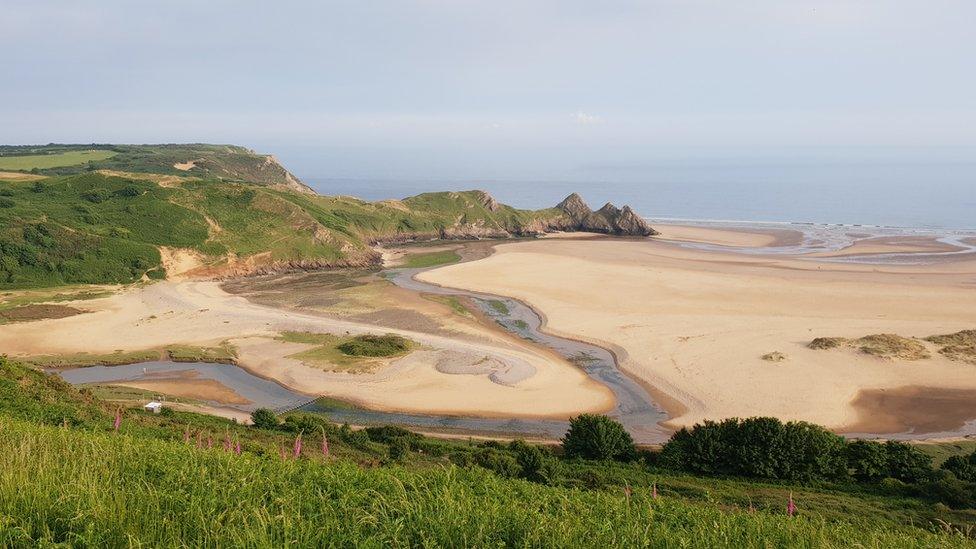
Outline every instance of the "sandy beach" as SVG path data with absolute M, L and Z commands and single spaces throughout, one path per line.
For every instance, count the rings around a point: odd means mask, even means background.
M 805 346 L 815 337 L 859 338 L 870 334 L 893 333 L 912 338 L 976 328 L 976 263 L 972 259 L 923 265 L 882 265 L 826 262 L 806 257 L 729 253 L 691 249 L 680 244 L 690 241 L 727 246 L 772 246 L 778 237 L 762 233 L 662 226 L 662 236 L 652 240 L 565 240 L 498 244 L 494 255 L 478 261 L 448 266 L 419 274 L 419 279 L 440 285 L 515 297 L 534 306 L 546 316 L 548 331 L 606 346 L 616 351 L 623 369 L 666 397 L 660 401 L 671 411 L 673 426 L 691 425 L 702 420 L 772 414 L 785 420 L 809 420 L 835 429 L 863 432 L 891 432 L 913 427 L 936 431 L 960 420 L 940 423 L 928 417 L 916 422 L 879 412 L 877 406 L 899 400 L 870 397 L 869 392 L 914 390 L 926 394 L 954 391 L 951 401 L 958 403 L 959 390 L 976 396 L 976 377 L 971 364 L 948 360 L 926 342 L 933 357 L 917 361 L 877 358 L 854 349 L 814 350 Z M 883 245 L 885 253 L 936 246 L 915 241 L 898 243 L 888 241 L 861 246 L 872 251 Z M 776 362 L 760 358 L 777 351 L 786 359 Z M 961 414 L 976 418 L 976 404 Z
M 466 415 L 565 418 L 583 411 L 602 412 L 614 406 L 613 393 L 569 363 L 536 346 L 507 337 L 459 332 L 449 335 L 358 322 L 282 308 L 264 306 L 226 292 L 214 281 L 163 282 L 140 288 L 134 287 L 107 298 L 84 301 L 88 313 L 67 318 L 0 325 L 0 349 L 12 356 L 87 352 L 96 353 L 154 348 L 175 343 L 213 346 L 227 340 L 237 348 L 241 367 L 310 396 L 330 396 L 379 410 Z M 418 343 L 421 348 L 373 373 L 339 373 L 312 367 L 288 357 L 311 346 L 274 339 L 284 331 L 305 331 L 343 335 L 396 333 Z M 165 388 L 172 394 L 186 393 L 170 381 Z M 187 380 L 192 393 L 214 388 L 193 387 L 197 381 Z M 486 371 L 483 365 L 488 361 L 496 367 Z M 516 377 L 505 377 L 512 372 L 521 372 Z

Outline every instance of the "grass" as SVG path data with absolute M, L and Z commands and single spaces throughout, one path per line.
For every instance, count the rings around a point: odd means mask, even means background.
M 118 154 L 112 151 L 100 150 L 90 150 L 86 151 L 73 151 L 51 154 L 47 154 L 16 156 L 0 156 L 0 170 L 21 170 L 44 169 L 74 166 L 105 160 Z
M 499 300 L 489 300 L 488 303 L 491 309 L 498 313 L 502 315 L 506 315 L 510 313 L 508 306 L 503 301 Z
M 411 343 L 408 339 L 392 334 L 384 335 L 358 335 L 335 346 L 338 350 L 349 356 L 364 357 L 389 357 L 401 355 L 409 351 L 411 347 Z
M 199 362 L 214 363 L 235 364 L 237 360 L 237 351 L 233 346 L 227 343 L 223 343 L 216 347 L 207 347 L 184 345 L 171 345 L 166 347 L 165 350 L 169 358 L 176 362 Z
M 4 437 L 0 438 L 0 545 L 52 544 L 118 546 L 137 543 L 155 546 L 519 546 L 526 547 L 625 546 L 679 546 L 740 547 L 801 546 L 936 547 L 973 545 L 962 537 L 888 528 L 862 520 L 831 522 L 816 516 L 789 518 L 782 513 L 749 513 L 690 503 L 669 497 L 653 500 L 646 489 L 635 489 L 629 498 L 619 491 L 581 491 L 501 478 L 479 468 L 439 468 L 419 471 L 397 466 L 366 470 L 344 461 L 330 464 L 247 454 L 239 456 L 217 450 L 198 450 L 190 445 L 131 436 L 43 427 L 10 420 L 3 422 Z
M 952 360 L 961 361 L 976 365 L 976 330 L 964 330 L 951 334 L 937 335 L 924 338 L 928 341 L 936 344 L 940 346 L 939 353 Z
M 812 349 L 823 350 L 848 346 L 856 348 L 861 352 L 875 357 L 888 359 L 919 360 L 930 358 L 930 354 L 924 345 L 917 340 L 900 336 L 896 334 L 874 334 L 851 340 L 838 337 L 818 337 L 811 341 L 807 346 Z
M 781 352 L 776 351 L 768 353 L 761 356 L 761 359 L 766 361 L 773 362 L 781 362 L 787 359 L 787 356 Z
M 471 317 L 473 316 L 469 310 L 468 310 L 457 296 L 449 296 L 430 294 L 423 294 L 423 297 L 429 300 L 446 305 L 455 313 L 461 316 L 467 317 Z
M 450 546 L 576 547 L 580 546 L 841 547 L 970 547 L 974 542 L 940 526 L 939 520 L 962 525 L 976 523 L 971 511 L 952 511 L 916 498 L 884 493 L 878 488 L 856 485 L 798 485 L 703 477 L 657 470 L 647 464 L 559 460 L 560 477 L 547 485 L 504 476 L 470 463 L 473 456 L 506 450 L 499 443 L 433 439 L 394 429 L 390 440 L 330 424 L 317 417 L 291 413 L 279 431 L 243 427 L 224 419 L 165 409 L 159 416 L 126 409 L 119 433 L 112 432 L 113 407 L 100 402 L 91 391 L 77 390 L 59 380 L 0 358 L 0 546 L 336 546 L 378 547 Z M 282 460 L 277 454 L 302 431 L 307 443 L 301 460 Z M 409 441 L 406 459 L 395 462 L 384 457 L 400 435 Z M 323 461 L 316 446 L 321 428 L 327 431 L 333 456 Z M 785 501 L 791 492 L 800 508 L 798 517 L 785 517 Z M 219 449 L 224 438 L 242 443 L 240 457 Z M 196 437 L 215 441 L 215 449 L 196 448 Z M 655 484 L 661 498 L 650 497 Z M 114 396 L 138 396 L 120 390 Z M 390 429 L 376 434 L 390 437 Z
M 453 250 L 444 250 L 440 251 L 423 253 L 411 253 L 406 256 L 404 262 L 403 267 L 410 268 L 424 268 L 449 264 L 457 262 L 462 258 Z
M 73 353 L 54 355 L 46 355 L 26 357 L 18 360 L 40 368 L 74 368 L 96 366 L 109 366 L 130 364 L 160 360 L 162 351 L 156 349 L 129 351 L 116 351 L 112 353 L 97 354 L 89 353 Z

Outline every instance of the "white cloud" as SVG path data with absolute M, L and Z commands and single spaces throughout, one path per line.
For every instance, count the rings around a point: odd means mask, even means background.
M 586 113 L 582 111 L 577 111 L 571 115 L 574 120 L 579 124 L 586 125 L 598 124 L 603 122 L 603 118 L 599 116 Z

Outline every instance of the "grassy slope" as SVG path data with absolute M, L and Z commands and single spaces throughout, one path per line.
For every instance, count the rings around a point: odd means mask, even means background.
M 518 231 L 534 220 L 550 216 L 551 212 L 528 212 L 503 206 L 493 213 L 482 205 L 476 192 L 426 194 L 400 202 L 370 203 L 347 197 L 314 196 L 237 182 L 186 179 L 173 186 L 161 186 L 153 177 L 119 176 L 87 171 L 80 174 L 54 177 L 41 181 L 0 181 L 0 288 L 18 289 L 89 283 L 131 283 L 145 276 L 163 278 L 159 246 L 194 249 L 220 263 L 229 253 L 238 258 L 263 254 L 262 262 L 311 262 L 324 265 L 365 265 L 377 259 L 369 244 L 376 239 L 438 237 L 443 229 L 472 226 Z
M 83 145 L 6 146 L 0 146 L 0 165 L 12 170 L 35 170 L 47 175 L 65 175 L 100 169 L 142 173 L 188 176 L 200 178 L 245 181 L 265 185 L 279 185 L 292 184 L 291 175 L 279 164 L 267 160 L 268 156 L 255 153 L 243 147 L 227 145 L 191 144 L 129 145 L 87 144 Z M 178 169 L 174 165 L 194 162 L 194 166 L 188 169 Z
M 485 450 L 477 444 L 416 438 L 405 461 L 379 466 L 388 446 L 330 426 L 332 456 L 326 464 L 317 452 L 317 429 L 305 430 L 307 444 L 301 460 L 281 460 L 277 449 L 290 444 L 293 433 L 247 428 L 219 418 L 169 411 L 160 416 L 127 410 L 119 433 L 112 433 L 112 408 L 58 380 L 0 358 L 0 545 L 35 545 L 37 541 L 92 545 L 221 545 L 280 546 L 284 545 L 403 546 L 427 545 L 606 546 L 646 545 L 732 547 L 942 547 L 974 545 L 964 538 L 937 533 L 936 516 L 956 522 L 974 522 L 966 513 L 939 511 L 923 501 L 840 486 L 794 486 L 729 479 L 709 479 L 654 471 L 645 465 L 571 461 L 562 463 L 564 479 L 552 487 L 500 476 L 474 465 L 454 466 Z M 801 515 L 791 520 L 782 513 L 787 493 L 794 492 Z M 236 456 L 218 449 L 224 436 L 243 443 L 244 455 Z M 195 434 L 217 441 L 214 450 L 196 448 Z M 656 483 L 662 498 L 651 499 L 651 485 Z M 181 442 L 187 429 L 192 435 L 188 443 Z M 633 487 L 629 502 L 623 486 Z

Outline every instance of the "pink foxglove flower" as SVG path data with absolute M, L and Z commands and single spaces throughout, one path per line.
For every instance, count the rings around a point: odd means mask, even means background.
M 293 458 L 297 458 L 301 455 L 302 447 L 302 436 L 300 432 L 296 437 L 293 446 Z
M 656 500 L 658 497 L 658 493 L 657 489 L 656 482 L 654 482 L 652 488 L 652 499 Z
M 118 431 L 120 427 L 121 424 L 122 414 L 121 408 L 117 408 L 113 427 L 114 431 Z
M 792 492 L 790 492 L 788 500 L 787 510 L 787 514 L 791 517 L 795 515 L 797 508 L 794 502 Z
M 241 455 L 241 445 L 239 441 L 237 441 L 235 446 L 234 451 L 235 455 Z

